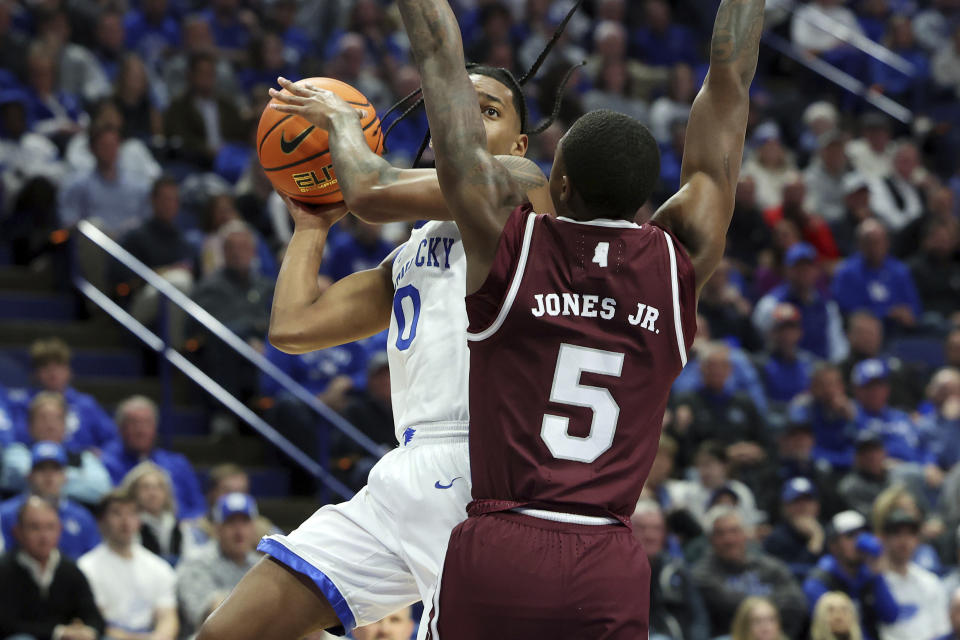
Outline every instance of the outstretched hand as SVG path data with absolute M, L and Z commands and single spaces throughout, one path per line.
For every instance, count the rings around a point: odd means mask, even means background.
M 284 93 L 272 88 L 269 91 L 270 96 L 281 103 L 271 103 L 270 107 L 281 112 L 294 114 L 302 117 L 312 124 L 324 130 L 330 130 L 334 117 L 338 115 L 355 115 L 358 121 L 362 118 L 363 112 L 354 108 L 334 92 L 316 87 L 306 83 L 296 84 L 285 78 L 279 76 L 278 84 L 289 93 Z
M 328 228 L 350 212 L 345 202 L 328 205 L 313 205 L 297 201 L 282 193 L 278 192 L 297 228 L 312 227 L 323 227 Z

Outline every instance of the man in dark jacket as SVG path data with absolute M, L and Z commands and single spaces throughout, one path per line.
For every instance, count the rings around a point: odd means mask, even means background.
M 97 607 L 88 583 L 77 565 L 57 551 L 61 527 L 57 511 L 50 503 L 38 497 L 30 497 L 20 510 L 14 531 L 20 548 L 0 556 L 0 637 L 24 634 L 40 640 L 95 640 L 104 632 L 104 621 Z
M 865 640 L 876 640 L 878 636 L 877 625 L 881 623 L 890 623 L 897 619 L 898 607 L 878 567 L 883 548 L 876 538 L 864 532 L 867 527 L 866 519 L 857 511 L 844 511 L 834 516 L 828 527 L 827 533 L 829 554 L 820 559 L 816 566 L 808 575 L 803 586 L 811 612 L 822 595 L 829 591 L 843 591 L 857 604 Z
M 824 545 L 824 531 L 818 520 L 820 505 L 816 489 L 811 481 L 804 477 L 795 477 L 786 482 L 783 488 L 781 497 L 783 519 L 766 539 L 763 545 L 766 552 L 786 563 L 798 580 L 802 580 L 813 566 L 823 551 Z

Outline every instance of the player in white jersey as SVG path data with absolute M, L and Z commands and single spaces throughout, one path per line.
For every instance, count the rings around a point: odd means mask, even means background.
M 429 596 L 445 552 L 451 529 L 466 517 L 465 508 L 471 497 L 467 440 L 468 414 L 465 290 L 466 270 L 460 235 L 446 208 L 434 170 L 397 170 L 368 150 L 355 111 L 331 92 L 294 88 L 287 80 L 280 83 L 296 95 L 287 98 L 288 110 L 329 131 L 334 166 L 350 211 L 369 222 L 426 219 L 438 220 L 417 225 L 409 239 L 377 268 L 353 274 L 321 292 L 316 279 L 329 226 L 345 215 L 348 207 L 311 208 L 286 200 L 296 228 L 285 256 L 276 288 L 270 331 L 270 342 L 285 352 L 302 353 L 368 337 L 389 327 L 388 347 L 394 416 L 400 446 L 383 457 L 370 473 L 367 486 L 348 502 L 322 507 L 289 536 L 277 535 L 264 538 L 258 547 L 268 556 L 254 567 L 202 627 L 199 640 L 295 639 L 319 629 L 351 628 L 368 624 Z M 471 70 L 487 132 L 489 150 L 510 167 L 527 150 L 526 108 L 518 81 L 501 69 L 476 67 Z M 544 187 L 527 195 L 539 212 L 552 212 L 548 191 Z

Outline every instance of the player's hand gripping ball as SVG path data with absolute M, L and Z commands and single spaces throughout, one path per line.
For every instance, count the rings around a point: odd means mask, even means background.
M 309 78 L 294 83 L 279 77 L 281 91 L 270 89 L 271 99 L 261 116 L 257 134 L 259 159 L 275 190 L 296 200 L 311 204 L 331 204 L 344 201 L 332 164 L 327 132 L 333 119 L 340 114 L 351 114 L 358 117 L 369 148 L 379 155 L 383 152 L 384 138 L 379 119 L 374 108 L 365 96 L 348 84 L 329 78 Z

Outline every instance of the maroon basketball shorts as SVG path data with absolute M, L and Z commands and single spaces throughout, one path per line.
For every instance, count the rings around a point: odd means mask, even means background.
M 645 553 L 628 528 L 621 524 L 587 525 L 551 521 L 512 512 L 499 512 L 469 518 L 453 529 L 438 591 L 434 596 L 428 640 L 526 640 L 553 638 L 568 640 L 648 640 L 650 568 Z

